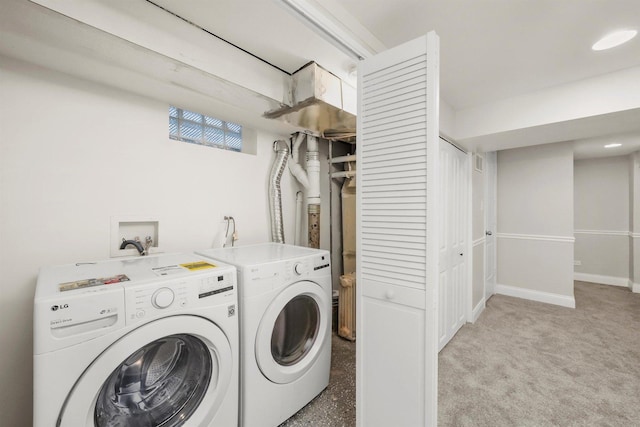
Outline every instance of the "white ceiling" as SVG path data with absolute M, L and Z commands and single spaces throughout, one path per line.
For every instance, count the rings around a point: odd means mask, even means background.
M 348 16 L 358 22 L 385 46 L 392 47 L 434 30 L 440 35 L 441 53 L 441 96 L 454 110 L 458 110 L 640 65 L 640 36 L 627 44 L 608 51 L 594 52 L 590 46 L 600 37 L 618 28 L 640 28 L 640 0 L 339 0 L 306 0 L 311 4 L 331 11 L 332 18 Z M 153 2 L 290 73 L 313 60 L 344 79 L 353 81 L 353 74 L 349 74 L 356 62 L 321 37 L 275 0 L 153 0 Z M 599 149 L 598 155 L 609 155 L 601 148 L 603 135 L 593 135 L 599 138 L 582 140 L 576 147 L 582 147 L 584 156 L 596 155 L 595 151 L 583 149 L 591 144 Z M 636 141 L 640 137 L 628 136 L 627 141 Z
M 602 157 L 627 155 L 635 151 L 640 150 L 640 138 L 637 132 L 632 133 L 615 134 L 584 139 L 573 141 L 574 158 L 579 159 Z M 619 147 L 603 148 L 606 144 L 618 143 L 623 144 Z
M 348 74 L 358 63 L 310 29 L 276 0 L 151 0 L 150 2 L 160 6 L 227 41 L 241 48 L 288 73 L 293 73 L 312 60 L 342 78 L 355 84 L 355 77 Z
M 342 4 L 385 44 L 390 47 L 419 36 L 430 30 L 435 30 L 440 37 L 441 51 L 441 94 L 456 109 L 477 105 L 622 69 L 640 65 L 640 39 L 636 39 L 625 45 L 609 51 L 593 52 L 590 46 L 601 36 L 621 27 L 639 28 L 640 24 L 640 1 L 634 0 L 405 0 L 395 2 L 383 1 L 342 0 Z
M 600 37 L 615 29 L 640 26 L 640 0 L 473 0 L 343 0 L 339 3 L 387 47 L 392 47 L 420 36 L 434 29 L 441 39 L 441 95 L 455 110 L 477 105 L 635 66 L 640 66 L 640 37 L 614 50 L 593 52 L 590 47 Z M 299 21 L 276 0 L 194 0 L 187 2 L 176 0 L 152 0 L 157 4 L 289 72 L 293 72 L 312 59 L 337 74 L 345 74 L 355 63 Z M 316 0 L 318 4 L 336 5 L 331 0 Z

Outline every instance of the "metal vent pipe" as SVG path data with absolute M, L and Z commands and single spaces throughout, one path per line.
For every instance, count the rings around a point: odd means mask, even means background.
M 288 144 L 284 141 L 278 140 L 273 143 L 273 148 L 276 153 L 276 157 L 272 166 L 269 181 L 269 201 L 271 220 L 271 241 L 278 243 L 285 243 L 284 234 L 282 204 L 281 179 L 287 163 L 289 152 Z

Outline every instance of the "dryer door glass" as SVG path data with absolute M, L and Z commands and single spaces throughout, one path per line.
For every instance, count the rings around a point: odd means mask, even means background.
M 274 359 L 277 363 L 283 366 L 290 366 L 295 364 L 303 358 L 313 346 L 318 334 L 320 319 L 320 310 L 315 300 L 311 297 L 307 295 L 299 295 L 289 301 L 278 315 L 274 327 L 271 338 L 271 352 Z
M 99 427 L 108 426 L 149 426 L 175 427 L 183 425 L 198 407 L 206 392 L 212 376 L 217 370 L 208 348 L 200 339 L 184 334 L 169 336 L 153 341 L 132 354 L 112 372 L 103 385 L 97 399 L 94 416 L 95 425 Z

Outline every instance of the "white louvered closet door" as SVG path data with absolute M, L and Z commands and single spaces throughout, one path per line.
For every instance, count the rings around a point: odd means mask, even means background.
M 357 425 L 362 427 L 393 426 L 437 426 L 437 371 L 438 217 L 438 36 L 432 33 L 363 61 L 358 69 L 358 152 L 357 239 L 358 246 L 357 297 L 358 332 L 357 349 Z

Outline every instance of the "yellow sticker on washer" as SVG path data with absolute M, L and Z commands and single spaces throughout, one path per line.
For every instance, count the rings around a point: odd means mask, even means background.
M 182 264 L 179 265 L 191 271 L 205 270 L 206 269 L 216 268 L 216 265 L 203 261 L 197 261 L 199 262 L 195 262 Z

